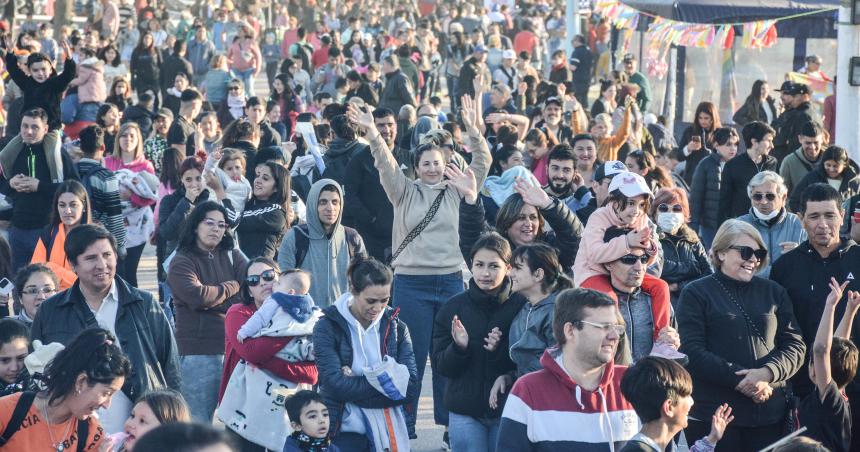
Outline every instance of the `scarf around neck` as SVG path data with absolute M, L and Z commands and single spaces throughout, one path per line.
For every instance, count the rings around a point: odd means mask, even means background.
M 325 452 L 329 450 L 330 443 L 330 439 L 326 438 L 313 438 L 301 431 L 295 431 L 289 437 L 296 441 L 300 450 L 307 452 Z

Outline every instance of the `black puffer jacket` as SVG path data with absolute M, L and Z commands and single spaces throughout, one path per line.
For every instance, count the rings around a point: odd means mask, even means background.
M 719 153 L 713 153 L 700 162 L 692 179 L 690 198 L 691 221 L 689 226 L 695 231 L 700 226 L 711 228 L 716 228 L 719 224 L 718 214 L 720 189 L 722 173 L 722 168 L 720 164 L 720 157 Z
M 765 155 L 759 164 L 754 162 L 747 152 L 741 152 L 724 165 L 721 179 L 719 195 L 718 225 L 727 219 L 736 218 L 747 213 L 752 205 L 747 192 L 748 183 L 758 173 L 764 171 L 778 172 L 778 164 L 777 159 L 770 155 Z
M 116 336 L 124 353 L 132 363 L 132 372 L 126 379 L 121 391 L 131 400 L 136 400 L 146 392 L 166 388 L 180 390 L 180 376 L 178 349 L 172 329 L 161 307 L 148 292 L 133 288 L 118 276 L 114 280 L 119 300 L 115 326 Z M 99 326 L 94 315 L 85 302 L 79 287 L 80 282 L 76 281 L 72 287 L 53 296 L 41 305 L 31 328 L 31 339 L 38 340 L 45 344 L 56 342 L 67 345 L 83 330 Z
M 356 140 L 347 140 L 342 138 L 336 137 L 331 142 L 328 149 L 324 155 L 323 159 L 326 168 L 321 177 L 334 180 L 343 186 L 345 185 L 347 167 L 352 158 L 364 150 L 369 148 L 368 145 Z
M 379 326 L 381 352 L 383 356 L 389 355 L 398 363 L 406 366 L 410 374 L 406 397 L 398 401 L 387 398 L 372 387 L 364 376 L 345 376 L 341 367 L 352 365 L 354 352 L 349 324 L 338 309 L 336 304 L 324 309 L 324 315 L 315 325 L 313 333 L 313 341 L 319 378 L 320 392 L 329 411 L 331 436 L 336 436 L 340 430 L 343 410 L 345 403 L 352 403 L 365 408 L 381 408 L 401 405 L 414 398 L 419 388 L 414 354 L 410 335 L 405 323 L 398 318 L 398 310 L 386 308 L 382 315 Z M 415 426 L 409 426 L 411 431 Z
M 536 238 L 536 243 L 542 242 L 553 247 L 557 250 L 561 266 L 566 272 L 572 269 L 575 257 L 578 251 L 583 228 L 579 219 L 565 204 L 554 197 L 549 208 L 538 210 L 553 231 L 545 232 Z M 460 203 L 459 232 L 460 248 L 467 265 L 471 266 L 471 248 L 484 232 L 494 230 L 485 221 L 484 207 L 479 197 L 475 205 L 470 205 L 464 201 Z M 507 239 L 506 231 L 498 231 L 501 235 Z M 511 242 L 512 249 L 517 246 Z
M 756 277 L 749 282 L 739 282 L 719 272 L 686 285 L 682 292 L 677 313 L 681 346 L 680 351 L 689 357 L 688 369 L 693 379 L 693 397 L 696 402 L 689 414 L 693 417 L 706 420 L 722 403 L 729 403 L 735 414 L 734 424 L 744 427 L 772 425 L 783 421 L 786 410 L 786 381 L 802 367 L 806 348 L 793 312 L 791 301 L 785 289 L 772 281 Z M 743 378 L 736 371 L 766 367 L 774 374 L 774 394 L 764 403 L 758 404 L 735 389 Z
M 678 290 L 671 293 L 671 299 L 674 306 L 682 289 L 689 283 L 702 277 L 712 273 L 706 250 L 695 232 L 684 224 L 675 234 L 661 232 L 659 235 L 662 248 L 664 261 L 661 278 L 670 284 L 678 284 Z
M 508 335 L 503 334 L 496 350 L 490 352 L 484 349 L 484 338 L 496 327 L 506 333 L 510 331 L 511 323 L 526 301 L 521 295 L 511 293 L 510 279 L 506 278 L 497 295 L 490 295 L 478 288 L 474 280 L 470 280 L 469 289 L 449 299 L 436 316 L 434 325 L 431 357 L 433 367 L 448 379 L 445 395 L 445 405 L 448 410 L 461 415 L 483 418 L 499 418 L 505 400 L 499 400 L 499 407 L 494 410 L 489 407 L 490 390 L 498 377 L 516 370 L 516 366 L 510 358 Z M 451 323 L 456 314 L 469 334 L 468 346 L 464 351 L 454 343 L 451 333 Z
M 828 179 L 823 164 L 825 162 L 820 162 L 813 171 L 809 172 L 797 185 L 792 192 L 789 201 L 789 209 L 794 212 L 799 212 L 803 191 L 810 185 L 817 183 L 827 183 Z M 860 177 L 857 163 L 850 159 L 842 173 L 841 182 L 839 190 L 844 202 L 860 192 Z

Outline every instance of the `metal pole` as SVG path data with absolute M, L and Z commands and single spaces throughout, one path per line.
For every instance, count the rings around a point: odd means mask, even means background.
M 566 28 L 567 32 L 565 36 L 564 46 L 568 59 L 571 55 L 573 50 L 572 38 L 580 33 L 579 0 L 566 0 Z
M 843 2 L 839 10 L 837 62 L 837 83 L 836 128 L 836 143 L 846 148 L 854 161 L 860 161 L 860 127 L 858 127 L 858 118 L 860 118 L 860 87 L 850 86 L 849 79 L 850 61 L 851 57 L 860 55 L 860 26 L 851 24 L 851 8 Z

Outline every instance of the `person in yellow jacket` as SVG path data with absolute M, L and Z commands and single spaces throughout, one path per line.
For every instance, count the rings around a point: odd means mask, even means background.
M 583 122 L 580 115 L 574 114 L 571 119 L 571 126 L 574 134 L 590 133 L 597 142 L 597 160 L 603 162 L 617 160 L 618 156 L 618 152 L 627 140 L 631 132 L 631 116 L 635 103 L 635 96 L 628 96 L 625 100 L 625 105 L 624 114 L 620 126 L 614 134 L 611 117 L 608 113 L 599 114 L 588 123 Z
M 89 198 L 85 187 L 79 182 L 75 180 L 68 180 L 59 185 L 52 203 L 53 209 L 51 222 L 42 233 L 37 243 L 30 263 L 42 263 L 49 267 L 58 277 L 60 282 L 60 290 L 64 290 L 72 286 L 77 277 L 66 257 L 64 246 L 67 233 L 73 228 L 81 224 L 91 224 L 91 212 Z

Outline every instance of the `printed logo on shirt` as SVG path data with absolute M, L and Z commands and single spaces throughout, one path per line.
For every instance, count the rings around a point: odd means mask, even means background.
M 848 280 L 854 280 L 855 278 L 852 272 L 849 272 L 849 273 L 846 278 Z

